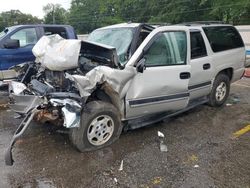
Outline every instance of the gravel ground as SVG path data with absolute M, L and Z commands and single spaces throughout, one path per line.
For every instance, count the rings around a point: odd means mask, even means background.
M 4 153 L 17 126 L 20 121 L 13 118 L 13 113 L 7 107 L 5 97 L 0 97 L 0 170 L 0 188 L 11 187 L 38 187 L 42 188 L 87 187 L 99 188 L 119 187 L 140 188 L 160 187 L 164 188 L 171 187 L 178 188 L 201 187 L 221 187 L 226 188 L 231 187 L 250 188 L 250 131 L 235 139 L 232 134 L 250 124 L 250 99 L 249 95 L 250 87 L 250 79 L 245 78 L 232 85 L 230 96 L 225 106 L 218 108 L 212 108 L 205 105 L 199 106 L 192 110 L 164 122 L 122 134 L 121 138 L 111 146 L 99 151 L 84 153 L 80 153 L 73 148 L 68 139 L 67 135 L 58 133 L 50 126 L 33 124 L 21 140 L 16 143 L 13 154 L 16 163 L 11 167 L 5 166 L 4 159 Z M 158 130 L 165 135 L 163 141 L 167 146 L 168 152 L 160 152 L 160 141 L 157 135 Z M 121 161 L 123 161 L 123 171 L 118 171 Z

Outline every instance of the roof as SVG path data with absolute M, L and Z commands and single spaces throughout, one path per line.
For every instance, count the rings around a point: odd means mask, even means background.
M 20 25 L 10 26 L 13 27 L 17 28 L 20 27 L 39 27 L 37 26 L 46 27 L 73 27 L 69 25 L 64 25 L 50 24 L 26 24 L 28 25 L 24 24 L 26 25 Z
M 218 21 L 198 21 L 196 22 L 189 22 L 177 24 L 175 24 L 180 26 L 195 27 L 205 27 L 203 26 L 207 27 L 222 26 L 231 26 L 233 25 L 222 23 L 224 22 Z
M 200 22 L 192 22 L 184 23 L 173 25 L 169 25 L 165 24 L 161 25 L 160 24 L 156 26 L 152 25 L 148 25 L 154 28 L 166 26 L 180 26 L 187 27 L 193 29 L 200 28 L 206 26 L 206 27 L 219 26 L 232 26 L 228 24 L 223 24 L 222 22 L 218 21 L 202 21 Z M 124 23 L 112 25 L 96 29 L 97 30 L 107 29 L 118 28 L 135 28 L 140 26 L 142 24 L 140 23 L 132 23 L 128 22 L 130 23 Z
M 101 29 L 99 30 L 104 29 L 121 28 L 135 28 L 139 26 L 140 26 L 141 23 L 120 23 L 122 24 L 117 24 L 113 25 L 100 28 L 96 29 L 98 30 Z

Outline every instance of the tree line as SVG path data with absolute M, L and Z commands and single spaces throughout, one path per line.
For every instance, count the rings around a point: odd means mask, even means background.
M 31 15 L 32 14 L 25 14 L 18 10 L 11 10 L 9 11 L 8 11 L 0 13 L 0 31 L 1 31 L 6 27 L 21 24 L 31 24 L 42 23 L 42 19 L 40 19 Z
M 35 23 L 58 24 L 67 24 L 71 25 L 76 29 L 77 33 L 90 33 L 93 29 L 112 24 L 124 22 L 140 22 L 156 24 L 172 24 L 196 21 L 223 21 L 223 22 L 237 25 L 244 24 L 250 24 L 250 0 L 240 0 L 236 1 L 230 0 L 100 0 L 96 1 L 90 0 L 72 0 L 70 10 L 65 10 L 60 4 L 49 4 L 44 7 L 43 8 L 45 15 L 43 19 L 39 19 L 31 15 L 24 14 L 17 10 L 13 10 L 6 12 L 0 14 L 0 29 L 10 25 Z

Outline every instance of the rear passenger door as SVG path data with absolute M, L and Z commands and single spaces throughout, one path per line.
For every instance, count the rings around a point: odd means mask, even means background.
M 212 59 L 208 54 L 204 40 L 204 33 L 201 32 L 203 31 L 197 30 L 192 30 L 190 31 L 191 49 L 190 60 L 191 70 L 191 76 L 188 89 L 189 89 L 190 95 L 190 100 L 198 98 L 204 96 L 208 95 L 210 91 L 212 82 Z

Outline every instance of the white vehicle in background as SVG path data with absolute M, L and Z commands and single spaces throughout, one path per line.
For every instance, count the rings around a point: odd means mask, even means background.
M 242 38 L 245 45 L 246 51 L 246 67 L 249 67 L 250 65 L 250 25 L 242 25 L 240 26 L 236 26 L 236 27 L 240 34 Z

